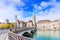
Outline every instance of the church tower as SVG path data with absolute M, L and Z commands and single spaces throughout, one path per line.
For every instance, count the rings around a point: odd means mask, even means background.
M 33 27 L 35 27 L 36 21 L 34 14 L 32 17 L 33 25 Z
M 15 28 L 17 28 L 17 15 L 15 15 Z
M 33 10 L 33 15 L 32 19 L 33 23 L 33 27 L 34 27 L 36 31 L 37 29 L 36 18 L 36 17 Z

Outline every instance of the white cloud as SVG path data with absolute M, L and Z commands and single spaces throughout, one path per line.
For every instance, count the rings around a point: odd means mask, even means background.
M 25 17 L 23 21 L 27 21 L 26 22 L 33 19 L 31 18 L 33 17 L 26 17 L 26 19 Z
M 48 10 L 42 11 L 38 11 L 38 13 L 36 13 L 36 17 L 37 21 L 40 20 L 47 20 L 45 19 L 52 20 L 56 20 L 60 19 L 60 3 L 58 3 L 54 1 L 55 2 L 51 1 L 49 3 L 45 2 L 41 3 L 42 6 L 45 7 L 49 5 L 53 5 L 53 6 L 50 10 L 49 8 L 49 12 Z M 40 6 L 35 7 L 38 8 Z
M 23 13 L 24 11 L 22 10 L 21 11 L 16 11 L 14 6 L 19 4 L 20 6 L 24 6 L 26 4 L 22 2 L 21 0 L 0 0 L 0 21 L 4 21 L 4 20 L 9 19 L 10 21 L 14 21 L 15 19 L 14 16 L 17 15 L 19 20 L 24 20 L 24 21 L 27 21 L 33 18 L 32 17 L 26 17 L 26 18 L 23 17 Z M 50 19 L 50 20 L 60 19 L 60 3 L 58 3 L 54 1 L 51 1 L 47 3 L 47 2 L 43 2 L 40 4 L 41 6 L 34 5 L 35 8 L 36 8 L 37 13 L 36 13 L 36 18 L 38 22 L 38 20 Z M 48 5 L 53 5 L 54 7 L 50 9 L 49 9 L 49 11 L 48 10 L 45 10 L 45 11 L 38 11 L 38 10 L 42 10 L 42 7 L 47 7 Z M 41 6 L 43 6 L 41 7 Z M 28 8 L 28 7 L 26 9 Z
M 15 12 L 14 7 L 9 6 L 8 8 L 1 8 L 0 11 L 0 19 L 4 20 L 9 19 L 10 21 L 15 19 L 14 18 L 15 15 L 20 16 L 20 18 L 23 17 L 22 12 L 23 11 L 16 11 Z
M 42 1 L 42 3 L 40 4 L 42 7 L 46 7 L 50 4 L 49 3 Z
M 14 5 L 18 3 L 18 5 L 24 6 L 25 4 L 20 0 L 0 0 L 0 22 L 4 22 L 7 18 L 8 19 L 11 21 L 15 21 L 15 20 L 14 16 L 17 15 L 19 17 L 17 18 L 23 20 L 23 13 L 22 15 L 23 11 L 22 10 L 20 11 L 16 11 L 14 6 L 16 6 Z
M 26 4 L 20 0 L 0 0 L 0 2 L 1 2 L 5 5 L 9 4 L 10 5 L 14 5 L 18 4 L 22 6 L 24 6 Z
M 34 8 L 38 10 L 41 10 L 43 8 L 40 6 L 34 5 Z

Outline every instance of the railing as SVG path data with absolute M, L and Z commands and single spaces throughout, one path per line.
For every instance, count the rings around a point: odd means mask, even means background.
M 32 40 L 32 39 L 27 37 L 21 36 L 18 35 L 10 31 L 9 30 L 8 36 L 9 40 Z
M 26 30 L 35 29 L 32 27 L 28 27 L 30 28 L 16 28 L 16 30 L 12 29 L 13 30 L 9 31 L 8 36 L 9 40 L 33 40 L 30 38 L 26 37 L 17 35 L 16 33 L 18 32 L 21 32 Z M 17 32 L 15 33 L 13 32 Z
M 34 31 L 34 27 L 28 27 L 30 28 L 25 27 L 27 28 L 18 28 L 10 30 L 13 32 L 17 32 L 15 33 L 21 32 L 26 30 L 33 29 Z

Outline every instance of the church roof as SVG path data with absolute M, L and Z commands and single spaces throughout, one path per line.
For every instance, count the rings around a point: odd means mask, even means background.
M 59 20 L 55 20 L 52 22 L 59 22 Z
M 40 20 L 36 23 L 51 23 L 51 21 L 49 20 Z
M 32 20 L 27 21 L 30 22 L 32 22 Z

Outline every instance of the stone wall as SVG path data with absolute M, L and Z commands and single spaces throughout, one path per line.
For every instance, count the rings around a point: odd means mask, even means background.
M 8 36 L 9 40 L 31 40 L 31 38 L 27 38 L 27 37 L 20 36 L 10 31 L 9 30 Z

